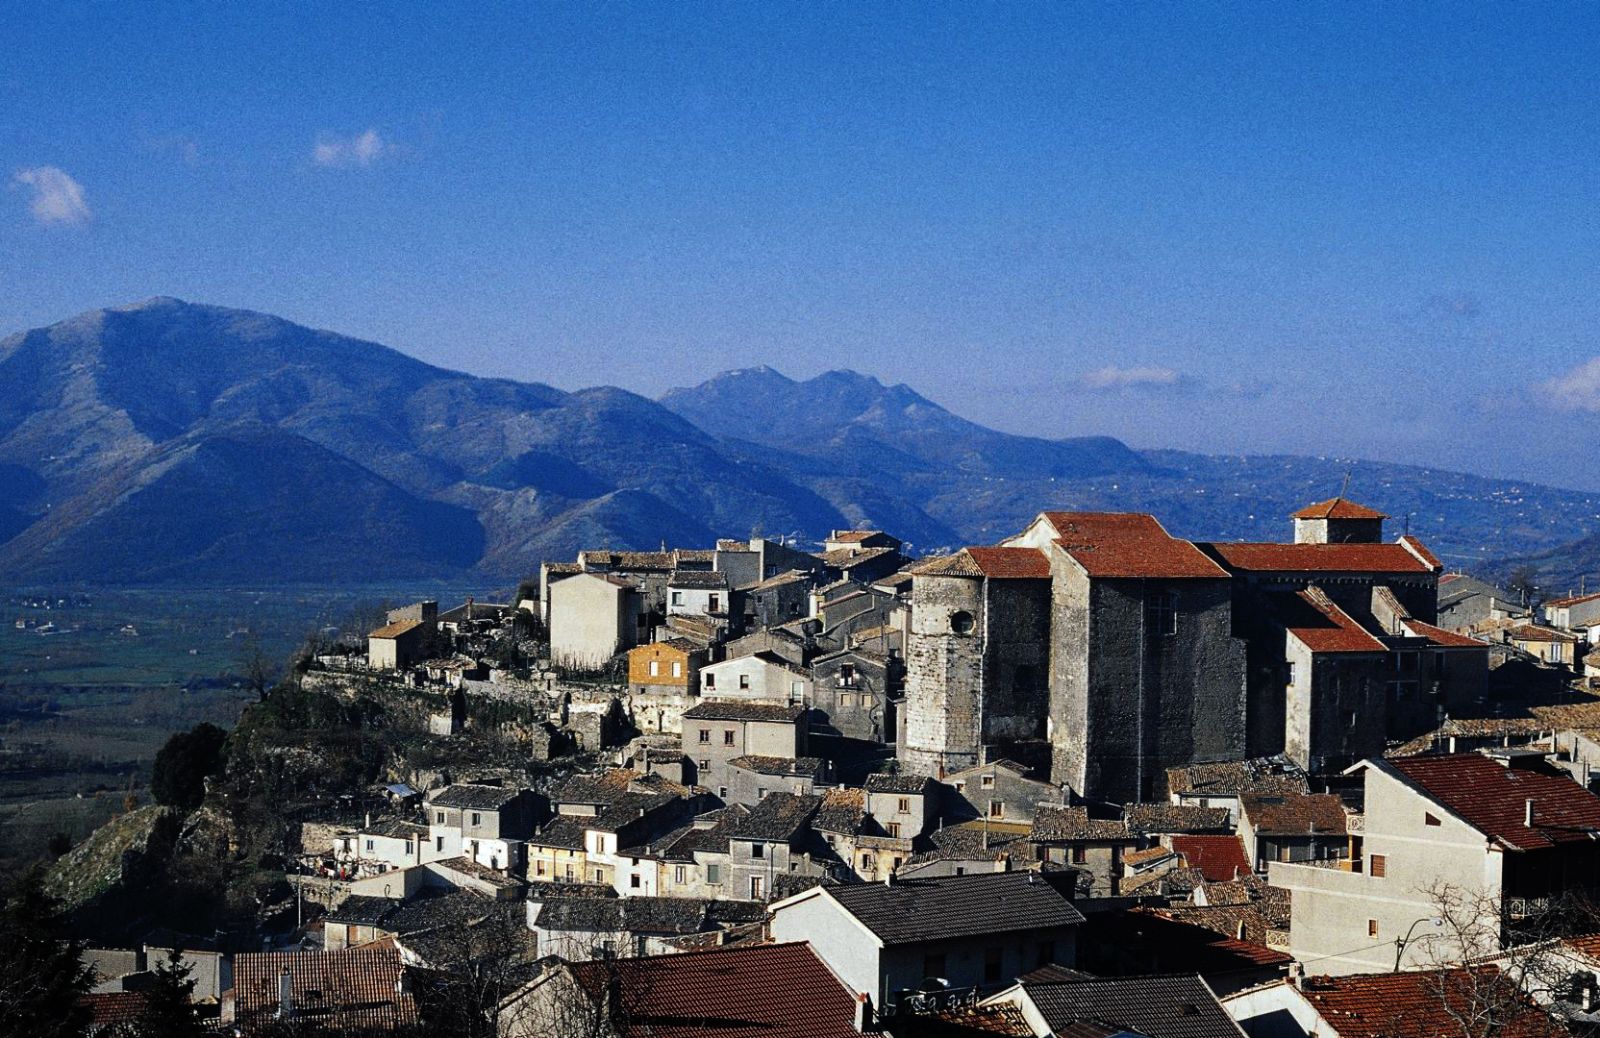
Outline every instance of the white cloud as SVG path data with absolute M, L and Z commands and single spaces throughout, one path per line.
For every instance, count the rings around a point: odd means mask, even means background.
M 1600 412 L 1600 357 L 1595 357 L 1563 374 L 1539 384 L 1537 388 L 1553 406 L 1560 410 Z
M 393 144 L 385 140 L 375 128 L 369 128 L 360 134 L 350 137 L 341 137 L 325 134 L 320 137 L 313 151 L 313 161 L 320 166 L 335 168 L 366 167 L 394 150 Z
M 30 209 L 37 222 L 46 225 L 58 224 L 79 225 L 89 222 L 91 216 L 82 185 L 61 169 L 51 166 L 39 166 L 20 170 L 13 176 L 13 185 L 30 188 L 33 195 L 30 204 Z
M 1107 366 L 1085 373 L 1082 377 L 1082 384 L 1090 389 L 1100 391 L 1113 391 L 1127 389 L 1176 389 L 1185 385 L 1188 379 L 1173 368 L 1150 366 L 1124 367 Z

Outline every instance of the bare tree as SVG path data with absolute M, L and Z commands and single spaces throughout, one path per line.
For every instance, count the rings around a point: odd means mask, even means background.
M 1423 967 L 1421 981 L 1454 1035 L 1460 1038 L 1499 1038 L 1506 1035 L 1541 1035 L 1557 1031 L 1544 1004 L 1563 999 L 1573 972 L 1573 957 L 1562 939 L 1572 933 L 1594 928 L 1597 919 L 1587 898 L 1575 893 L 1552 899 L 1536 913 L 1510 918 L 1499 890 L 1471 889 L 1440 882 L 1426 889 L 1435 914 L 1427 920 L 1433 927 L 1414 938 Z M 1404 942 L 1397 942 L 1398 951 L 1404 952 Z

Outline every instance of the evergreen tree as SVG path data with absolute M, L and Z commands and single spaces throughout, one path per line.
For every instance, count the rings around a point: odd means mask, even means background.
M 7 1033 L 40 1038 L 75 1038 L 83 1033 L 89 1019 L 89 1011 L 80 1001 L 93 985 L 93 970 L 83 962 L 84 944 L 68 936 L 59 904 L 44 892 L 40 871 L 32 869 L 4 891 L 0 914 L 0 1020 Z
M 151 984 L 145 991 L 146 1005 L 133 1029 L 133 1034 L 139 1038 L 203 1038 L 205 1033 L 191 999 L 196 982 L 191 976 L 192 967 L 183 961 L 179 950 L 174 948 L 163 961 L 155 963 Z
M 206 778 L 221 772 L 225 763 L 224 748 L 226 733 L 215 725 L 203 722 L 190 731 L 173 734 L 158 753 L 153 767 L 151 789 L 157 803 L 189 810 L 199 807 L 204 798 Z

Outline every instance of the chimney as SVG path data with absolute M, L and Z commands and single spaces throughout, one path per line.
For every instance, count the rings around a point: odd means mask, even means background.
M 1290 964 L 1289 971 L 1289 978 L 1292 984 L 1299 990 L 1304 990 L 1305 972 L 1304 964 L 1298 961 L 1295 961 Z
M 856 997 L 854 1020 L 854 1027 L 857 1032 L 864 1034 L 869 1032 L 873 1016 L 870 996 L 866 993 L 859 993 Z
M 279 976 L 279 1005 L 276 1016 L 280 1019 L 288 1019 L 294 1015 L 292 978 L 289 969 L 285 965 Z
M 1242 918 L 1236 922 L 1235 940 L 1244 941 L 1246 932 L 1244 920 Z
M 1525 800 L 1525 812 L 1524 823 L 1525 827 L 1532 828 L 1534 825 L 1534 801 L 1531 797 Z

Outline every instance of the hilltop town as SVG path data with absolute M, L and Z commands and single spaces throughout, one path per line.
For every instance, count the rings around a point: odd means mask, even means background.
M 760 537 L 648 551 L 589 550 L 541 565 L 508 602 L 416 603 L 392 610 L 366 637 L 309 644 L 287 679 L 247 712 L 197 810 L 115 844 L 121 865 L 85 887 L 100 834 L 56 864 L 54 891 L 122 929 L 86 953 L 97 979 L 93 1019 L 107 1029 L 137 1011 L 151 978 L 174 953 L 199 981 L 192 995 L 227 1034 L 378 1033 L 653 1035 L 670 1019 L 672 1035 L 1054 1034 L 1196 1038 L 1306 1034 L 1427 1036 L 1471 1007 L 1506 1033 L 1556 1033 L 1600 1023 L 1600 917 L 1584 906 L 1600 875 L 1600 804 L 1590 772 L 1600 753 L 1599 593 L 1543 602 L 1451 571 L 1416 537 L 1387 538 L 1381 512 L 1338 497 L 1296 511 L 1280 543 L 1198 542 L 1175 537 L 1151 514 L 1047 511 L 1001 543 L 916 559 L 889 531 L 843 529 L 808 547 Z M 251 864 L 259 910 L 244 932 L 183 933 L 126 907 L 143 859 L 164 839 L 167 881 L 203 860 Z

